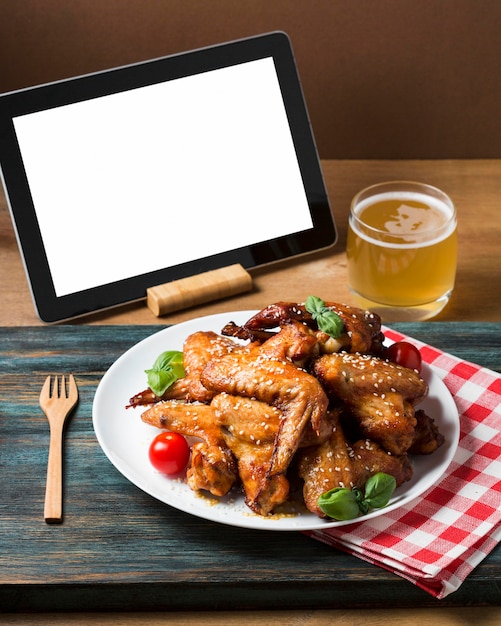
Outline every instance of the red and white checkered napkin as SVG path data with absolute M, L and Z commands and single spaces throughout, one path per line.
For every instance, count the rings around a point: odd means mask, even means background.
M 501 539 L 501 375 L 436 349 L 413 339 L 409 340 L 421 349 L 423 361 L 433 365 L 435 373 L 441 378 L 454 398 L 460 417 L 460 440 L 456 454 L 445 474 L 421 496 L 402 507 L 366 521 L 322 530 L 306 532 L 310 536 L 398 574 L 440 599 L 457 590 L 468 575 L 493 549 Z M 409 338 L 397 332 L 385 329 L 385 336 L 395 341 Z

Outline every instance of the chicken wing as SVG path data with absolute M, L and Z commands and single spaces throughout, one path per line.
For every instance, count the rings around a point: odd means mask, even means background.
M 381 319 L 377 314 L 344 304 L 329 302 L 325 304 L 342 319 L 344 324 L 344 332 L 339 338 L 335 340 L 323 333 L 317 338 L 321 344 L 325 341 L 325 352 L 335 352 L 343 350 L 354 352 L 370 353 L 376 355 L 381 353 L 384 336 L 381 330 Z M 270 330 L 281 326 L 292 321 L 300 322 L 315 330 L 318 328 L 311 315 L 306 309 L 304 303 L 284 302 L 280 301 L 266 307 L 248 320 L 244 325 L 240 326 L 230 323 L 223 328 L 222 334 L 259 341 L 263 341 Z
M 426 414 L 424 410 L 420 409 L 415 412 L 416 424 L 414 440 L 408 452 L 411 454 L 422 455 L 432 454 L 444 443 L 445 439 L 443 435 L 438 429 L 433 419 Z
M 233 351 L 243 349 L 242 346 L 230 338 L 221 336 L 214 332 L 210 331 L 198 331 L 188 336 L 184 342 L 183 351 L 183 362 L 186 373 L 186 378 L 188 382 L 188 387 L 187 400 L 192 401 L 209 402 L 214 397 L 215 393 L 207 389 L 200 380 L 200 376 L 207 363 L 214 358 L 227 354 Z
M 226 443 L 237 459 L 239 475 L 243 485 L 246 503 L 251 510 L 261 515 L 267 515 L 287 500 L 289 492 L 289 483 L 284 473 L 269 477 L 269 471 L 277 435 L 279 431 L 282 414 L 278 408 L 252 398 L 245 398 L 222 393 L 215 396 L 211 403 L 218 423 L 222 426 L 222 432 Z M 333 416 L 328 414 L 322 422 L 320 434 L 316 434 L 308 423 L 298 446 L 317 445 L 329 437 L 332 431 Z
M 346 405 L 361 431 L 361 436 L 370 438 L 392 454 L 401 455 L 407 452 L 414 440 L 416 422 L 414 405 L 425 397 L 428 391 L 427 383 L 414 371 L 389 362 L 366 355 L 341 353 L 320 356 L 314 363 L 314 372 L 333 401 L 342 401 Z
M 254 398 L 279 409 L 282 415 L 275 441 L 269 472 L 270 476 L 285 473 L 290 462 L 297 449 L 306 425 L 310 422 L 315 432 L 319 431 L 329 402 L 318 380 L 303 370 L 286 361 L 264 357 L 257 349 L 250 352 L 232 353 L 210 361 L 203 370 L 201 377 L 202 384 L 211 391 L 250 398 Z
M 218 422 L 221 426 L 226 445 L 230 448 L 237 460 L 239 475 L 244 489 L 246 505 L 257 514 L 267 515 L 276 507 L 287 500 L 289 492 L 289 482 L 283 474 L 270 477 L 268 475 L 274 448 L 274 444 L 279 428 L 281 417 L 280 410 L 267 404 L 251 398 L 243 398 L 222 393 L 215 396 L 211 404 Z
M 228 493 L 238 478 L 238 473 L 235 458 L 225 442 L 211 406 L 198 403 L 187 403 L 175 401 L 164 401 L 156 404 L 142 413 L 141 417 L 144 422 L 162 429 L 167 429 L 181 434 L 198 438 L 202 440 L 193 444 L 190 464 L 187 471 L 187 484 L 194 490 L 206 490 L 217 496 L 222 496 Z
M 339 487 L 351 488 L 356 487 L 362 489 L 369 477 L 379 472 L 383 472 L 395 476 L 397 486 L 412 478 L 412 465 L 406 455 L 398 456 L 390 455 L 377 444 L 367 439 L 357 441 L 353 445 L 347 442 L 340 422 L 334 427 L 331 437 L 322 444 L 303 449 L 298 452 L 298 473 L 304 482 L 303 495 L 306 506 L 310 511 L 321 517 L 326 517 L 317 504 L 320 495 L 332 489 Z
M 198 401 L 208 403 L 215 395 L 204 388 L 200 381 L 200 374 L 208 361 L 214 357 L 236 350 L 244 349 L 242 345 L 226 337 L 221 336 L 212 331 L 197 331 L 186 338 L 183 347 L 183 363 L 186 375 L 169 387 L 161 397 L 157 396 L 149 387 L 131 397 L 127 408 L 147 405 L 166 400 L 177 400 Z
M 278 332 L 261 344 L 259 348 L 259 353 L 264 356 L 281 360 L 288 360 L 299 366 L 305 365 L 312 357 L 316 357 L 319 353 L 318 340 L 316 334 L 309 328 L 305 325 L 296 321 L 292 321 L 283 325 Z

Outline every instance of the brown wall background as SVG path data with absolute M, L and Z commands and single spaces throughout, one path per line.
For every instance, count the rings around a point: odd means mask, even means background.
M 274 30 L 285 30 L 291 38 L 318 147 L 321 158 L 500 158 L 501 150 L 501 0 L 0 0 L 0 92 L 8 91 Z

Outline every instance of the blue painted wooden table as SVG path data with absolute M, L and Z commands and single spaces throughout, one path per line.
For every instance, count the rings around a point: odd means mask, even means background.
M 91 416 L 94 393 L 103 374 L 116 358 L 137 342 L 159 330 L 159 326 L 65 326 L 0 328 L 0 606 L 2 611 L 177 610 L 368 607 L 418 606 L 500 605 L 501 595 L 501 551 L 498 547 L 479 566 L 458 591 L 440 602 L 396 575 L 314 541 L 303 534 L 261 531 L 228 527 L 193 517 L 155 500 L 132 485 L 108 462 L 94 435 Z M 74 372 L 79 386 L 80 401 L 66 429 L 65 448 L 64 524 L 48 525 L 42 519 L 49 431 L 47 422 L 38 405 L 39 391 L 47 374 Z M 393 324 L 394 328 L 464 358 L 501 372 L 501 323 L 481 324 L 428 322 L 419 324 Z

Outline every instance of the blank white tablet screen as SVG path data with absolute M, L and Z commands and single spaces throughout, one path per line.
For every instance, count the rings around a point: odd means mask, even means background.
M 14 124 L 57 297 L 112 282 L 312 228 L 312 221 L 273 60 L 267 58 L 17 117 Z

